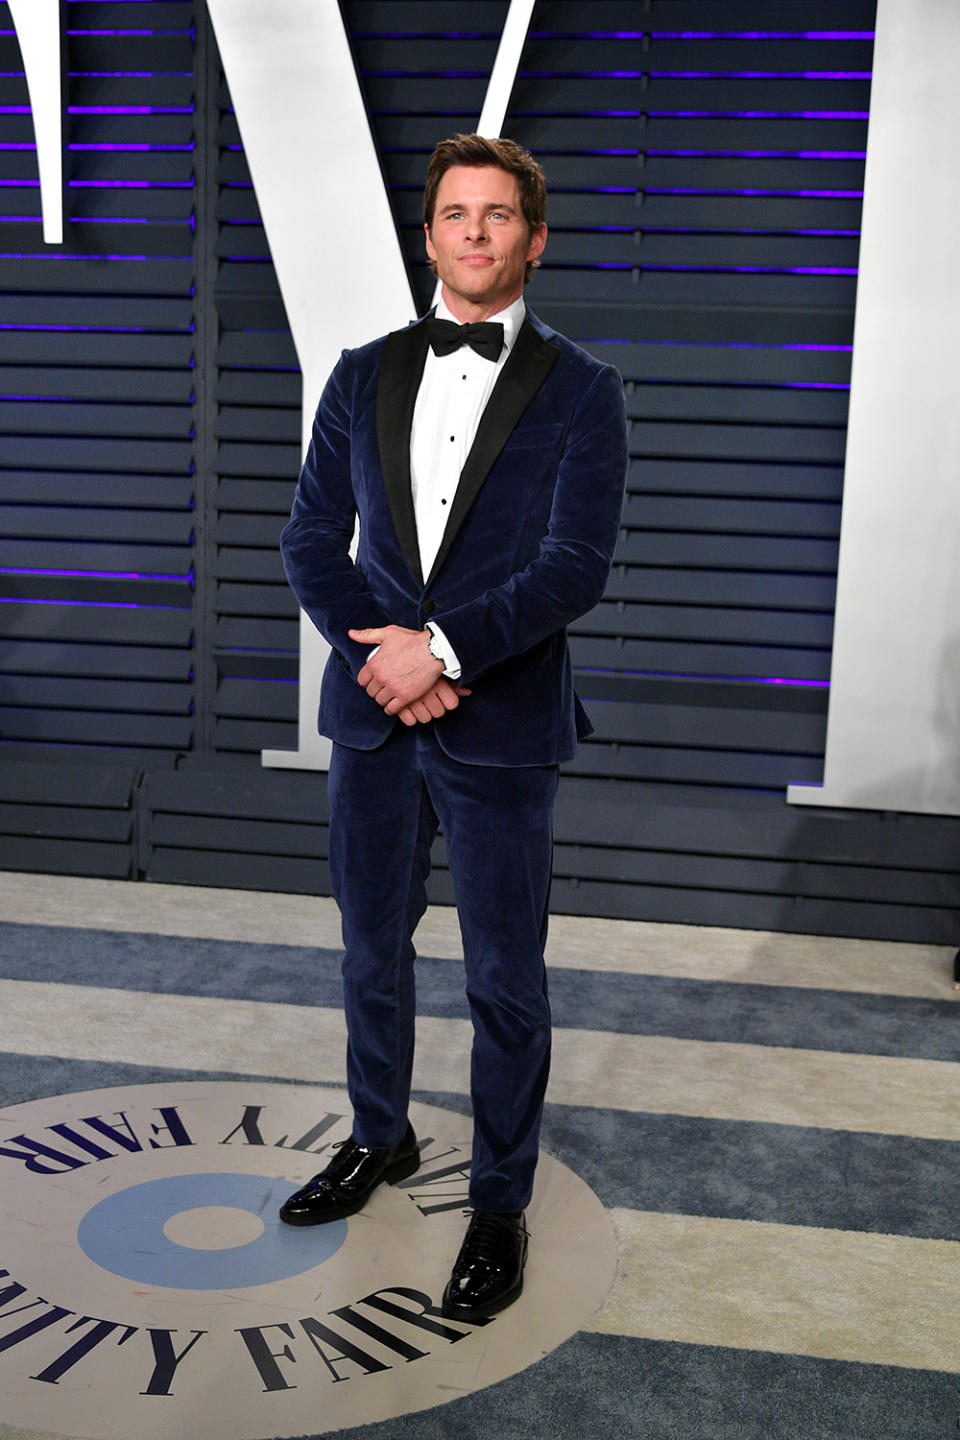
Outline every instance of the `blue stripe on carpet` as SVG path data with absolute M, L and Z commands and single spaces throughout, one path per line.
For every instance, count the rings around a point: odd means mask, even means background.
M 442 1407 L 375 1424 L 331 1432 L 340 1440 L 460 1440 L 487 1435 L 500 1440 L 946 1440 L 957 1435 L 960 1418 L 960 1377 L 953 1374 L 581 1332 L 529 1369 L 470 1396 L 453 1400 Z
M 836 991 L 561 969 L 550 973 L 550 993 L 555 1025 L 709 1041 L 723 1041 L 829 1051 L 954 1061 L 960 1058 L 960 1006 L 952 995 L 942 1001 Z M 307 1005 L 338 1007 L 342 1004 L 338 950 L 4 923 L 0 925 L 0 973 L 6 978 Z M 467 1017 L 462 962 L 422 957 L 418 964 L 418 1009 L 424 1015 L 451 1018 Z

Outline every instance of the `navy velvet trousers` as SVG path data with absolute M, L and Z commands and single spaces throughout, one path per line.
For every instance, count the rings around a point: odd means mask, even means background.
M 552 854 L 552 816 L 558 773 L 556 766 L 511 768 L 466 765 L 448 758 L 436 741 L 433 725 L 398 726 L 374 752 L 335 745 L 329 774 L 331 880 L 344 925 L 343 985 L 348 1034 L 347 1074 L 357 1142 L 384 1148 L 400 1141 L 407 1123 L 415 1028 L 414 930 L 425 910 L 431 841 L 442 826 L 454 885 L 465 958 L 467 993 L 472 1017 L 471 1092 L 475 1119 L 469 1203 L 475 1208 L 503 1212 L 524 1209 L 532 1189 L 550 1055 L 550 1018 L 544 959 Z

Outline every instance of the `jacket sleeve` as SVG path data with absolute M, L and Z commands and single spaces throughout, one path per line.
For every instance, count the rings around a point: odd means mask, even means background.
M 356 676 L 371 648 L 348 639 L 347 629 L 383 626 L 390 621 L 350 557 L 357 512 L 351 481 L 351 425 L 352 395 L 351 352 L 344 351 L 323 391 L 314 420 L 311 440 L 300 476 L 289 521 L 281 535 L 281 551 L 288 580 L 302 609 Z
M 460 658 L 465 683 L 497 663 L 521 653 L 588 611 L 600 601 L 608 578 L 621 517 L 627 461 L 625 404 L 621 379 L 614 367 L 604 366 L 582 397 L 571 420 L 559 464 L 548 528 L 535 559 L 505 582 L 462 604 L 432 615 Z

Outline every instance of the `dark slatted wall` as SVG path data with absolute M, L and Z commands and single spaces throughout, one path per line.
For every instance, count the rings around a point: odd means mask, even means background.
M 875 0 L 542 0 L 536 6 L 506 129 L 541 157 L 550 183 L 550 245 L 527 298 L 542 317 L 621 369 L 626 383 L 633 455 L 617 562 L 603 603 L 573 628 L 578 681 L 597 731 L 562 778 L 554 906 L 572 912 L 951 941 L 960 925 L 955 872 L 960 822 L 927 818 L 790 809 L 785 785 L 819 780 L 822 764 Z M 68 17 L 70 227 L 60 250 L 42 246 L 31 121 L 8 10 L 0 2 L 0 379 L 0 635 L 4 670 L 0 730 L 0 865 L 295 890 L 325 889 L 324 777 L 260 769 L 261 748 L 296 748 L 298 621 L 276 554 L 298 467 L 301 388 L 293 345 L 211 28 L 199 0 L 71 0 Z M 343 0 L 344 13 L 416 293 L 425 308 L 434 286 L 424 262 L 419 197 L 427 155 L 438 137 L 477 124 L 507 0 Z M 441 848 L 433 895 L 451 898 Z
M 45 249 L 41 237 L 39 191 L 27 92 L 6 5 L 0 6 L 0 117 L 2 313 L 0 320 L 0 635 L 3 659 L 0 767 L 4 808 L 2 863 L 104 874 L 130 874 L 135 776 L 144 767 L 167 764 L 194 745 L 192 631 L 194 468 L 194 73 L 190 2 L 83 4 L 66 6 L 68 148 L 65 155 L 66 223 L 63 246 Z

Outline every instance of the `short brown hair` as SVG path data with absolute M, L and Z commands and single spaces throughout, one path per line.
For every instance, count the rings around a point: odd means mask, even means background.
M 437 192 L 443 173 L 455 166 L 495 166 L 514 176 L 517 182 L 522 212 L 531 234 L 546 223 L 546 184 L 542 168 L 529 152 L 511 139 L 482 137 L 476 134 L 458 134 L 438 143 L 431 156 L 425 183 L 423 202 L 424 221 L 428 229 L 432 228 Z M 527 262 L 526 279 L 539 263 L 538 258 Z

